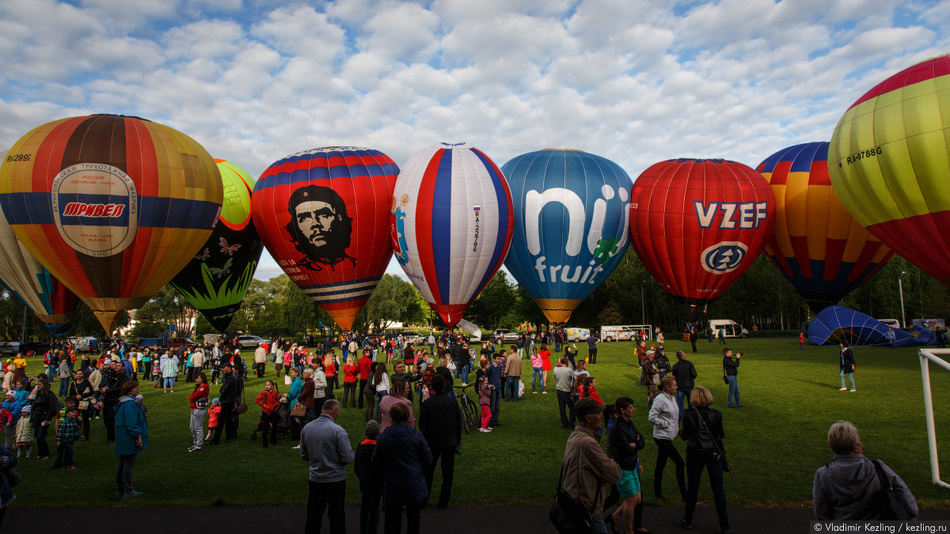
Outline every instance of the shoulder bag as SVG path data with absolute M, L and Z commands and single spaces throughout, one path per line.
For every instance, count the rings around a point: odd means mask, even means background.
M 556 528 L 560 534 L 588 534 L 593 532 L 592 513 L 574 500 L 568 493 L 562 490 L 562 484 L 564 471 L 563 464 L 559 478 L 557 492 L 549 513 L 549 519 Z
M 723 461 L 723 471 L 728 472 L 734 483 L 735 480 L 734 475 L 731 469 L 731 467 L 725 454 L 716 438 L 712 433 L 705 419 L 695 406 L 693 408 L 702 422 L 705 428 Z
M 882 512 L 881 519 L 888 520 L 908 520 L 913 518 L 907 511 L 906 503 L 902 494 L 895 489 L 888 479 L 882 467 L 883 461 L 878 459 L 873 461 L 881 486 L 881 508 Z

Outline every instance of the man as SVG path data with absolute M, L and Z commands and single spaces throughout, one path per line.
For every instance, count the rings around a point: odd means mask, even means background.
M 740 399 L 740 392 L 737 381 L 738 367 L 740 363 L 741 353 L 736 353 L 733 360 L 733 352 L 727 348 L 724 351 L 723 366 L 724 372 L 729 389 L 728 398 L 728 407 L 733 408 L 742 407 Z
M 219 395 L 221 410 L 218 417 L 219 422 L 212 439 L 208 444 L 217 445 L 220 443 L 221 430 L 225 430 L 225 443 L 232 442 L 237 436 L 237 431 L 233 416 L 243 385 L 242 381 L 233 370 L 233 365 L 229 362 L 224 362 L 222 366 L 223 381 Z
M 684 400 L 686 408 L 691 408 L 690 400 L 690 395 L 694 387 L 694 381 L 697 376 L 697 372 L 694 365 L 689 361 L 685 359 L 685 352 L 681 350 L 676 352 L 677 363 L 673 365 L 671 372 L 676 381 L 677 387 L 677 404 L 679 407 L 680 420 L 683 420 L 685 415 Z
M 468 382 L 468 375 L 471 369 L 471 356 L 468 343 L 464 341 L 454 346 L 453 355 L 456 365 L 456 378 L 461 377 L 462 385 L 466 385 Z
M 371 356 L 371 349 L 364 349 L 357 363 L 359 371 L 359 389 L 357 393 L 358 397 L 358 409 L 364 409 L 364 396 L 363 392 L 367 383 L 373 362 Z
M 573 385 L 573 369 L 569 366 L 567 356 L 562 356 L 559 360 L 557 366 L 553 369 L 553 373 L 556 384 L 556 390 L 561 423 L 563 429 L 573 429 L 575 422 L 575 414 L 574 405 L 572 397 Z M 566 411 L 569 406 L 570 416 L 569 419 Z
M 347 214 L 346 205 L 338 193 L 327 187 L 311 185 L 296 189 L 290 196 L 288 209 L 292 218 L 285 228 L 290 236 L 290 240 L 304 257 L 298 261 L 298 265 L 317 272 L 327 266 L 332 267 L 344 260 L 349 260 L 355 267 L 356 259 L 345 254 L 350 245 L 352 228 L 352 220 Z
M 430 398 L 422 403 L 420 410 L 419 428 L 426 440 L 432 454 L 432 463 L 426 474 L 427 487 L 431 496 L 435 465 L 441 460 L 442 482 L 437 507 L 443 509 L 447 507 L 450 498 L 453 482 L 455 457 L 460 446 L 462 425 L 460 411 L 456 400 L 446 393 L 447 385 L 443 377 L 437 374 L 430 381 Z
M 588 346 L 589 355 L 587 360 L 589 364 L 595 364 L 597 355 L 597 349 L 596 345 L 599 344 L 600 340 L 599 338 L 592 334 L 585 340 Z
M 693 353 L 697 353 L 698 351 L 696 344 L 698 340 L 698 334 L 695 326 L 691 322 L 688 327 L 689 336 L 689 340 L 691 344 Z
M 124 367 L 121 361 L 115 360 L 103 362 L 102 377 L 100 384 L 100 397 L 103 403 L 102 413 L 105 426 L 107 430 L 107 443 L 111 443 L 115 441 L 115 429 L 116 413 L 115 408 L 118 403 L 121 396 L 123 385 L 129 380 L 124 371 Z
M 266 364 L 267 355 L 267 351 L 265 348 L 263 343 L 259 343 L 258 347 L 255 349 L 254 358 L 254 365 L 257 377 L 261 379 L 264 375 L 264 372 Z
M 602 425 L 604 407 L 591 398 L 584 398 L 577 401 L 574 409 L 578 418 L 578 424 L 567 440 L 562 466 L 563 476 L 563 490 L 582 508 L 591 512 L 592 533 L 607 534 L 607 528 L 602 515 L 606 492 L 604 486 L 615 484 L 620 480 L 621 470 L 619 465 L 613 460 L 609 458 L 599 444 L 600 437 L 597 433 Z
M 895 348 L 894 344 L 896 339 L 896 335 L 893 329 L 893 327 L 888 327 L 888 331 L 885 335 L 886 339 L 889 344 L 891 348 Z
M 501 375 L 504 369 L 504 364 L 500 362 L 500 356 L 492 359 L 487 370 L 488 382 L 492 387 L 490 395 L 490 402 L 491 418 L 489 422 L 490 427 L 499 426 L 500 405 L 500 401 L 502 393 L 502 380 Z
M 336 423 L 340 410 L 340 403 L 334 399 L 330 399 L 323 403 L 321 415 L 316 419 L 305 425 L 301 432 L 300 443 L 300 458 L 309 463 L 307 516 L 305 532 L 309 534 L 320 532 L 324 511 L 329 507 L 328 516 L 331 534 L 342 534 L 346 533 L 344 507 L 346 472 L 345 466 L 353 461 L 354 457 L 346 431 Z
M 522 368 L 522 358 L 518 355 L 516 344 L 510 347 L 510 353 L 506 361 L 505 366 L 506 383 L 505 384 L 505 393 L 504 397 L 506 401 L 519 401 L 519 385 Z

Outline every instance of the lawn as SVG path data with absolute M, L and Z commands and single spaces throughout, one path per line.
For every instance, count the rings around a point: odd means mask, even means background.
M 722 380 L 720 345 L 700 340 L 698 354 L 687 356 L 698 368 L 697 384 L 709 387 L 717 401 L 712 406 L 724 411 L 725 443 L 736 480 L 725 479 L 730 506 L 809 506 L 814 471 L 833 457 L 826 441 L 827 428 L 837 419 L 849 419 L 859 428 L 867 457 L 884 459 L 909 485 L 923 508 L 950 509 L 950 491 L 931 485 L 920 371 L 916 349 L 855 348 L 857 393 L 839 392 L 837 348 L 807 346 L 801 352 L 796 339 L 729 340 L 729 347 L 744 353 L 739 378 L 744 409 L 726 409 L 726 387 Z M 248 439 L 257 417 L 253 409 L 242 418 L 237 441 L 190 454 L 187 395 L 191 384 L 180 383 L 174 394 L 163 394 L 160 389 L 142 388 L 150 414 L 150 447 L 138 456 L 134 484 L 146 497 L 130 501 L 113 500 L 116 457 L 106 440 L 103 422 L 94 420 L 91 441 L 76 443 L 76 472 L 51 471 L 49 462 L 21 461 L 18 469 L 25 482 L 16 488 L 18 507 L 71 506 L 115 506 L 302 505 L 306 500 L 307 467 L 287 439 L 268 449 Z M 465 435 L 457 464 L 452 505 L 549 504 L 555 490 L 564 444 L 569 432 L 560 428 L 552 377 L 548 376 L 548 395 L 527 393 L 518 403 L 501 403 L 501 425 L 489 434 Z M 653 426 L 647 422 L 646 391 L 636 380 L 639 375 L 632 343 L 602 343 L 592 372 L 605 403 L 625 394 L 636 400 L 635 423 L 648 440 L 642 456 L 646 505 L 666 504 L 652 499 L 653 468 L 656 450 L 650 438 Z M 946 414 L 950 413 L 950 374 L 931 365 L 940 453 L 950 456 L 950 432 Z M 363 439 L 360 409 L 345 409 L 338 422 L 347 430 L 354 448 Z M 677 493 L 671 463 L 664 478 L 664 494 L 674 497 Z M 347 503 L 358 504 L 358 483 L 350 468 Z M 248 404 L 263 387 L 261 379 L 251 378 L 246 387 Z M 666 345 L 672 359 L 677 349 L 689 349 L 689 344 L 673 340 Z M 701 489 L 700 500 L 712 502 L 707 484 Z M 28 364 L 31 376 L 41 363 L 38 358 Z M 578 344 L 580 356 L 586 356 L 586 345 Z

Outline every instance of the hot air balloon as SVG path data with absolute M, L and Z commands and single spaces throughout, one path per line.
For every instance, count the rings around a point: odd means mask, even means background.
M 950 56 L 944 55 L 914 65 L 886 79 L 858 99 L 839 120 L 830 142 L 828 157 L 831 182 L 842 203 L 859 223 L 897 253 L 950 287 L 950 247 L 941 234 L 950 226 L 950 159 L 948 139 L 950 132 Z
M 833 305 L 859 286 L 888 262 L 894 254 L 854 219 L 841 204 L 831 186 L 828 174 L 827 156 L 828 142 L 814 142 L 786 148 L 770 156 L 758 166 L 757 170 L 770 184 L 776 200 L 776 221 L 773 234 L 765 246 L 765 251 L 771 261 L 798 291 L 816 314 L 826 307 Z
M 514 230 L 511 248 L 504 265 L 537 303 L 551 323 L 565 323 L 573 311 L 618 265 L 628 246 L 630 188 L 633 184 L 625 171 L 615 163 L 603 157 L 576 150 L 542 150 L 517 156 L 501 168 L 511 188 L 514 213 Z
M 30 131 L 11 148 L 0 171 L 0 205 L 17 238 L 38 261 L 91 308 L 108 334 L 112 332 L 120 311 L 140 307 L 186 265 L 207 240 L 221 210 L 222 190 L 220 175 L 210 155 L 193 139 L 171 128 L 139 118 L 110 115 L 97 115 L 57 120 Z
M 705 304 L 719 297 L 745 272 L 762 250 L 772 231 L 775 219 L 775 201 L 768 182 L 751 168 L 741 163 L 718 159 L 674 159 L 657 163 L 645 170 L 634 182 L 631 200 L 631 243 L 644 265 L 664 290 L 680 302 L 689 321 L 697 319 Z
M 391 228 L 392 244 L 397 260 L 428 303 L 441 317 L 449 329 L 457 324 L 467 307 L 479 294 L 502 264 L 508 251 L 513 232 L 512 199 L 506 179 L 491 159 L 478 149 L 465 144 L 448 144 L 442 143 L 422 150 L 411 157 L 397 179 L 391 207 Z
M 244 169 L 228 161 L 215 159 L 222 178 L 224 193 L 222 208 L 218 223 L 205 245 L 170 282 L 197 309 L 202 313 L 212 326 L 220 332 L 224 332 L 239 309 L 249 288 L 264 248 L 251 219 L 251 195 L 256 181 Z
M 393 188 L 399 168 L 387 155 L 377 150 L 357 147 L 323 147 L 291 155 L 272 164 L 258 179 L 251 201 L 252 217 L 265 246 L 292 281 L 325 310 L 343 330 L 350 330 L 357 315 L 384 274 L 392 255 L 388 237 L 389 209 Z

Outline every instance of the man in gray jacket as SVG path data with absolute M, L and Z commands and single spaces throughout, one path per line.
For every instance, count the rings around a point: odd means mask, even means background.
M 329 507 L 328 516 L 331 534 L 346 534 L 344 509 L 346 470 L 345 466 L 353 461 L 354 457 L 346 431 L 336 423 L 340 410 L 340 403 L 333 398 L 324 402 L 321 415 L 306 425 L 301 432 L 300 445 L 300 455 L 303 460 L 309 462 L 309 475 L 308 479 L 309 491 L 305 532 L 319 532 L 324 511 Z

